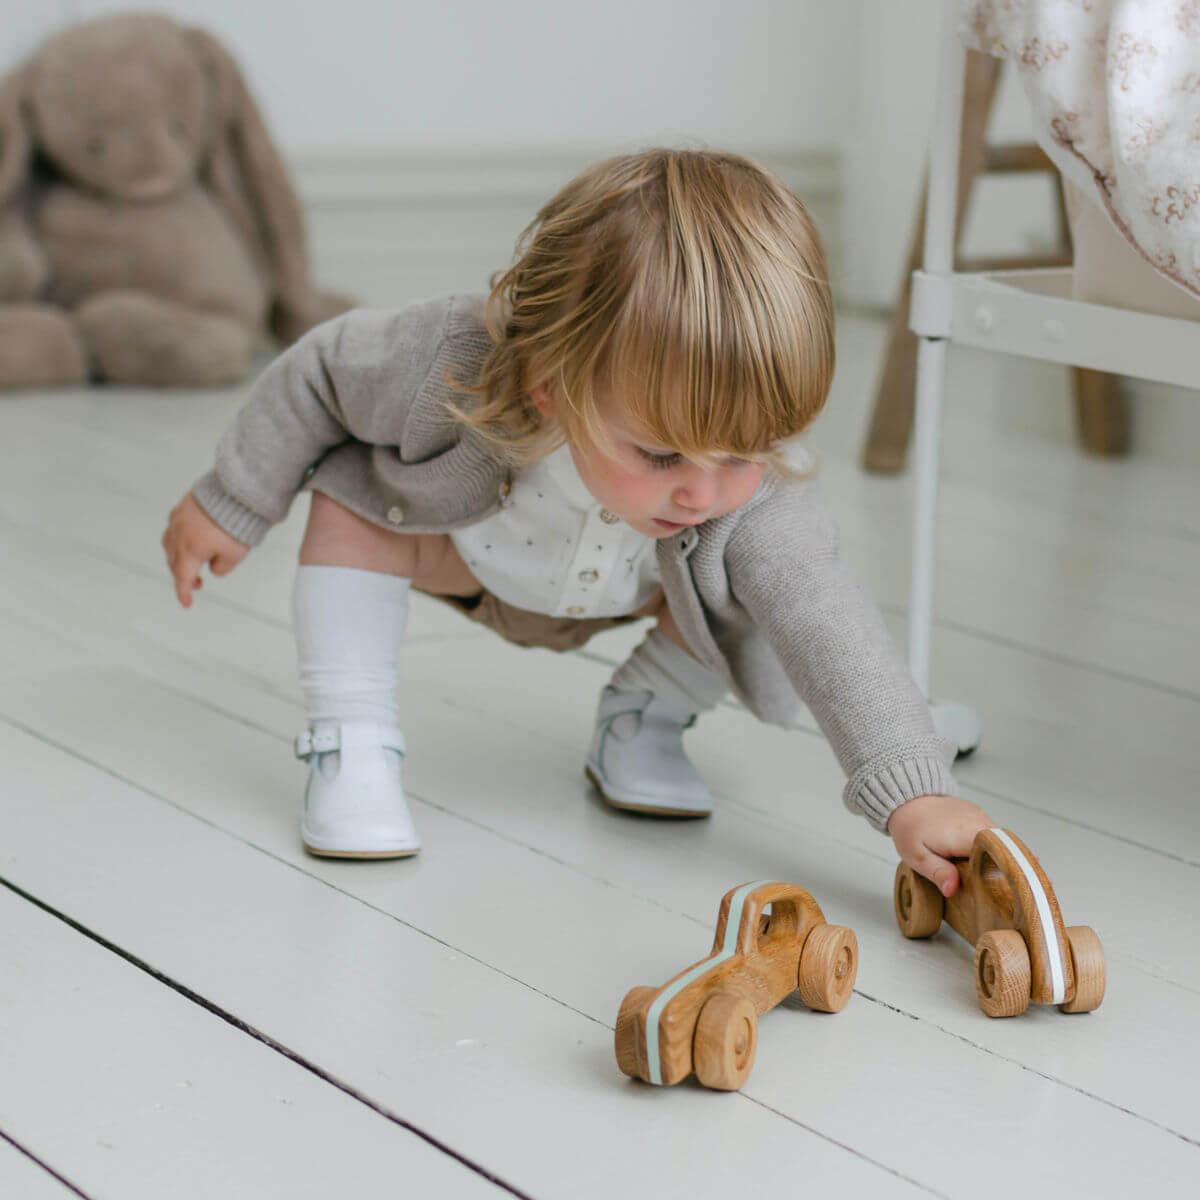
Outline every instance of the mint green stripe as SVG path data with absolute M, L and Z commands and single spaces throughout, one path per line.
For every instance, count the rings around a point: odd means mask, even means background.
M 698 964 L 663 990 L 656 998 L 648 1010 L 646 1020 L 646 1038 L 647 1062 L 651 1084 L 662 1085 L 662 1073 L 659 1048 L 660 1044 L 659 1024 L 665 1007 L 680 991 L 710 969 L 732 957 L 735 953 L 745 900 L 750 893 L 774 881 L 767 880 L 745 884 L 735 892 L 731 902 L 723 945 L 719 952 Z

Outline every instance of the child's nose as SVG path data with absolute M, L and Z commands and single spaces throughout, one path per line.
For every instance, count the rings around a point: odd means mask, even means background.
M 680 508 L 703 512 L 710 510 L 714 507 L 719 487 L 718 475 L 716 471 L 706 471 L 699 468 L 693 468 L 692 472 L 675 494 L 674 501 Z

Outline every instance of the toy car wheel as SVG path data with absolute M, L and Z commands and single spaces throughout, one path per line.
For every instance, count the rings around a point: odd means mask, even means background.
M 798 969 L 798 986 L 802 1000 L 811 1009 L 830 1013 L 840 1011 L 848 1001 L 852 992 L 857 972 L 858 950 L 856 936 L 850 928 L 828 924 L 819 924 L 812 929 L 804 943 Z
M 981 1009 L 990 1017 L 1006 1017 L 1019 1015 L 1027 1009 L 1031 999 L 1031 966 L 1028 950 L 1021 934 L 1014 930 L 993 930 L 982 935 L 977 943 L 974 960 L 977 992 Z
M 902 934 L 908 938 L 922 938 L 932 936 L 940 927 L 944 916 L 945 900 L 937 886 L 903 862 L 897 866 L 894 889 L 894 904 L 897 921 Z
M 639 1071 L 638 1054 L 638 1041 L 640 1034 L 637 1018 L 646 1003 L 659 989 L 646 986 L 636 986 L 629 991 L 622 1002 L 617 1019 L 614 1040 L 617 1062 L 621 1071 L 632 1078 L 643 1077 Z
M 1106 986 L 1106 965 L 1100 940 L 1091 927 L 1066 927 L 1065 932 L 1070 949 L 1075 977 L 1075 994 L 1073 998 L 1060 1006 L 1060 1010 L 1067 1013 L 1083 1013 L 1093 1011 L 1102 1003 Z
M 706 1000 L 699 1015 L 693 1041 L 693 1064 L 698 1079 L 706 1087 L 722 1090 L 738 1090 L 749 1076 L 754 1060 L 757 1037 L 757 1014 L 750 1001 L 734 991 L 717 991 Z

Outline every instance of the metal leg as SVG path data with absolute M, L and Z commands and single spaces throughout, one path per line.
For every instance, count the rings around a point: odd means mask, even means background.
M 929 697 L 929 684 L 933 611 L 942 403 L 944 398 L 947 341 L 934 338 L 919 339 L 916 390 L 915 439 L 916 492 L 909 618 L 909 649 L 911 673 L 924 694 Z M 930 702 L 930 711 L 936 730 L 955 744 L 959 755 L 969 754 L 979 745 L 982 734 L 981 720 L 975 710 L 964 704 Z
M 922 337 L 919 344 L 916 381 L 915 456 L 916 485 L 912 573 L 909 621 L 909 655 L 912 674 L 925 696 L 929 696 L 936 534 L 936 520 L 942 409 L 945 384 L 946 340 Z M 939 74 L 933 123 L 923 269 L 928 274 L 952 274 L 966 50 L 957 37 L 957 2 L 943 0 Z M 956 743 L 962 755 L 978 746 L 982 730 L 977 714 L 963 705 L 930 705 L 937 731 Z
M 909 619 L 909 660 L 914 679 L 928 697 L 936 544 L 936 518 L 940 453 L 941 414 L 944 390 L 946 345 L 945 340 L 921 338 L 918 351 L 915 428 L 915 509 Z

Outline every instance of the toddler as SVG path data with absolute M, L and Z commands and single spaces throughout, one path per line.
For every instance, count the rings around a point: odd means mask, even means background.
M 284 517 L 299 490 L 313 492 L 293 593 L 294 626 L 308 722 L 295 751 L 310 764 L 300 832 L 313 855 L 380 858 L 415 854 L 421 845 L 404 794 L 397 668 L 412 588 L 437 597 L 516 644 L 565 650 L 618 623 L 653 616 L 656 625 L 601 690 L 585 772 L 610 806 L 671 817 L 706 817 L 714 800 L 683 749 L 682 733 L 731 689 L 759 719 L 788 726 L 806 702 L 848 776 L 843 802 L 893 838 L 903 859 L 951 895 L 959 878 L 948 858 L 965 854 L 988 816 L 955 794 L 952 746 L 934 731 L 927 704 L 894 650 L 878 612 L 839 561 L 836 534 L 813 481 L 788 466 L 782 450 L 822 409 L 833 374 L 833 309 L 822 248 L 804 206 L 768 171 L 734 154 L 658 149 L 608 160 L 587 170 L 548 202 L 522 236 L 513 265 L 493 280 L 489 295 L 455 294 L 391 311 L 354 311 L 316 328 L 267 368 L 217 448 L 215 465 L 173 509 L 163 542 L 181 605 L 189 608 L 203 565 L 224 576 Z

